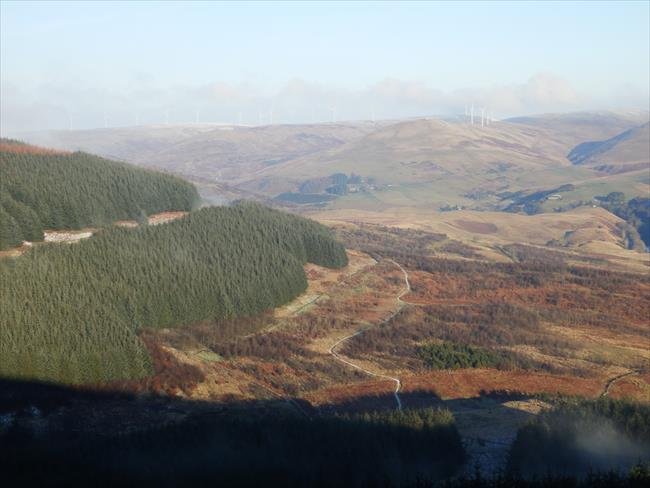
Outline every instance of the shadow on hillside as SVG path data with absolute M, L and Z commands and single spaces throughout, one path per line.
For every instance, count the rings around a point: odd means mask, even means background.
M 16 423 L 47 425 L 49 429 L 73 432 L 92 432 L 104 435 L 112 435 L 124 432 L 143 431 L 164 424 L 171 424 L 204 417 L 254 412 L 256 416 L 269 415 L 293 416 L 311 420 L 335 416 L 346 416 L 369 412 L 390 412 L 396 410 L 395 396 L 391 393 L 359 396 L 314 407 L 302 398 L 294 398 L 223 402 L 198 401 L 151 393 L 141 394 L 125 392 L 120 390 L 91 389 L 38 382 L 4 379 L 0 379 L 0 431 Z M 399 393 L 404 410 L 432 409 L 448 409 L 457 416 L 459 422 L 464 417 L 500 418 L 504 413 L 514 418 L 519 425 L 533 415 L 529 412 L 514 410 L 507 402 L 527 399 L 526 395 L 498 392 L 482 392 L 481 396 L 472 398 L 444 400 L 427 389 Z
M 314 409 L 308 410 L 305 404 L 292 399 L 221 403 L 194 401 L 155 395 L 137 395 L 115 391 L 95 391 L 26 381 L 0 380 L 0 472 L 15 485 L 70 485 L 82 484 L 117 485 L 174 486 L 194 484 L 259 486 L 260 479 L 265 486 L 392 486 L 409 479 L 440 480 L 456 474 L 466 460 L 460 436 L 446 414 L 410 410 L 401 414 L 393 410 L 364 417 L 333 415 Z

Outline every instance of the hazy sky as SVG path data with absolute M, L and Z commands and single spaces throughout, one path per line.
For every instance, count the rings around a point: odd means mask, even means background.
M 179 3 L 21 2 L 1 1 L 1 121 L 3 134 L 43 128 L 77 128 L 158 123 L 220 122 L 275 123 L 399 117 L 459 113 L 467 103 L 488 107 L 496 116 L 585 109 L 648 109 L 650 77 L 650 2 L 590 2 L 366 3 Z

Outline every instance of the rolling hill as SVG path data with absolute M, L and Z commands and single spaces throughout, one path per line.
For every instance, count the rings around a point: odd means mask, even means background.
M 597 170 L 608 173 L 619 173 L 647 169 L 650 165 L 650 121 L 640 126 L 630 129 L 606 140 L 585 142 L 578 145 L 569 153 L 568 157 L 573 164 L 589 166 Z
M 255 177 L 262 178 L 268 175 L 281 175 L 288 179 L 300 179 L 340 172 L 371 176 L 383 183 L 402 183 L 415 182 L 442 175 L 451 175 L 499 172 L 512 168 L 536 169 L 568 165 L 563 153 L 563 148 L 547 137 L 542 131 L 501 122 L 485 127 L 460 123 L 453 123 L 435 119 L 418 119 L 398 123 L 385 127 L 333 149 L 299 158 L 258 171 Z
M 32 143 L 65 150 L 82 150 L 144 166 L 158 168 L 173 172 L 228 181 L 233 181 L 248 173 L 292 159 L 336 147 L 375 130 L 375 123 L 349 123 L 310 125 L 273 125 L 256 127 L 217 125 L 142 126 L 134 127 L 99 129 L 84 131 L 60 131 L 24 134 L 24 139 Z
M 566 153 L 582 142 L 608 139 L 648 121 L 650 113 L 646 110 L 631 112 L 613 112 L 609 111 L 589 112 L 580 112 L 561 114 L 543 114 L 535 116 L 517 117 L 507 119 L 507 122 L 525 125 L 545 130 L 555 139 L 561 142 L 565 147 Z
M 206 200 L 219 203 L 244 197 L 269 202 L 278 197 L 277 202 L 312 208 L 378 210 L 397 207 L 460 208 L 479 210 L 503 210 L 511 204 L 504 195 L 542 193 L 570 184 L 575 188 L 563 194 L 562 202 L 540 202 L 540 211 L 551 211 L 560 205 L 569 208 L 613 191 L 624 191 L 629 197 L 640 196 L 649 190 L 647 174 L 632 171 L 639 162 L 630 155 L 632 163 L 621 166 L 628 172 L 620 173 L 619 165 L 607 159 L 597 164 L 572 164 L 567 156 L 578 144 L 612 138 L 647 121 L 648 113 L 585 112 L 569 114 L 551 114 L 498 121 L 487 126 L 471 125 L 458 119 L 414 119 L 402 121 L 364 122 L 312 125 L 278 125 L 259 127 L 210 126 L 144 127 L 30 134 L 27 139 L 66 149 L 82 148 L 116 156 L 135 164 L 163 168 L 193 181 Z M 335 174 L 355 175 L 357 183 L 334 189 L 334 196 L 327 191 L 327 181 Z M 616 150 L 631 154 L 642 150 L 643 142 L 629 139 Z M 619 156 L 611 153 L 612 161 Z

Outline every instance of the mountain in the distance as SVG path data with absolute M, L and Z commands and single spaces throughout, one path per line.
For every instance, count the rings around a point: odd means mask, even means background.
M 140 127 L 26 134 L 27 141 L 70 150 L 80 149 L 118 158 L 138 165 L 160 168 L 194 181 L 204 199 L 217 202 L 236 198 L 233 189 L 255 199 L 282 197 L 288 194 L 292 203 L 297 201 L 295 195 L 336 174 L 354 175 L 362 184 L 343 189 L 334 197 L 319 190 L 319 196 L 300 196 L 299 200 L 323 206 L 349 205 L 375 209 L 402 206 L 501 208 L 500 194 L 543 191 L 569 184 L 591 186 L 573 200 L 620 190 L 631 186 L 628 180 L 612 181 L 604 188 L 592 179 L 602 177 L 602 171 L 591 165 L 575 165 L 566 157 L 578 144 L 612 138 L 647 121 L 648 113 L 583 112 L 568 114 L 551 114 L 502 120 L 483 126 L 459 119 L 424 118 L 394 121 L 301 125 L 279 125 L 251 127 L 202 125 Z M 646 183 L 634 180 L 630 196 L 641 194 Z
M 29 133 L 22 135 L 23 139 L 31 143 L 67 150 L 82 150 L 144 166 L 192 176 L 230 181 L 259 170 L 282 162 L 336 147 L 375 130 L 377 124 L 366 122 L 351 122 L 334 124 L 272 125 L 255 127 L 223 125 L 140 126 L 134 127 Z
M 371 176 L 384 183 L 400 183 L 421 181 L 442 175 L 459 175 L 492 171 L 507 167 L 535 168 L 554 167 L 570 164 L 565 160 L 563 147 L 540 130 L 505 122 L 498 122 L 482 127 L 477 124 L 447 122 L 437 119 L 417 119 L 397 123 L 387 126 L 335 148 L 285 162 L 261 170 L 256 174 L 256 178 L 273 175 L 296 179 L 302 179 L 340 172 Z
M 625 131 L 647 122 L 650 117 L 650 113 L 646 111 L 618 112 L 605 111 L 591 112 L 580 112 L 557 114 L 544 114 L 531 116 L 508 118 L 507 122 L 529 126 L 545 130 L 556 140 L 564 144 L 567 153 L 578 144 L 588 141 L 603 140 L 611 138 Z
M 650 164 L 650 123 L 646 123 L 640 126 L 627 130 L 611 138 L 605 140 L 584 142 L 575 147 L 568 155 L 569 160 L 574 164 L 591 166 L 598 170 L 610 173 L 619 173 L 649 168 Z

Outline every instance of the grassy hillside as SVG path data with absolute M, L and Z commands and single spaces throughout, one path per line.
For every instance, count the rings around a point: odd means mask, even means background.
M 597 195 L 586 186 L 591 180 L 601 176 L 606 161 L 599 165 L 575 166 L 567 157 L 575 142 L 619 134 L 622 129 L 638 126 L 637 118 L 619 117 L 609 114 L 572 114 L 563 116 L 546 116 L 495 122 L 485 127 L 464 122 L 427 119 L 405 121 L 382 127 L 363 137 L 355 139 L 338 147 L 274 165 L 258 172 L 241 185 L 249 190 L 271 194 L 299 191 L 304 184 L 335 173 L 358 174 L 364 182 L 373 182 L 363 189 L 340 196 L 328 204 L 328 208 L 379 210 L 394 207 L 424 206 L 438 208 L 458 206 L 481 210 L 501 210 L 509 205 L 498 195 L 519 192 L 530 193 L 546 191 L 567 184 L 573 184 L 579 191 L 566 196 L 570 205 Z M 635 194 L 642 194 L 645 187 L 638 174 L 634 180 Z M 636 152 L 644 147 L 642 142 L 633 144 Z M 593 181 L 594 185 L 602 186 L 603 181 Z M 548 207 L 558 206 L 558 202 L 552 202 Z M 635 168 L 628 166 L 626 172 Z
M 0 249 L 16 246 L 24 240 L 34 241 L 43 240 L 43 229 L 78 229 L 84 227 L 105 225 L 117 220 L 140 219 L 150 214 L 174 210 L 191 210 L 198 202 L 198 195 L 193 185 L 179 178 L 118 163 L 83 153 L 59 153 L 25 145 L 6 143 L 0 147 L 0 171 L 2 175 L 0 182 Z
M 136 333 L 144 327 L 161 328 L 203 320 L 256 314 L 289 301 L 305 289 L 306 280 L 302 265 L 306 261 L 339 268 L 347 263 L 345 251 L 320 224 L 252 204 L 243 204 L 233 207 L 204 209 L 169 224 L 131 229 L 108 228 L 93 238 L 75 245 L 41 246 L 32 249 L 19 258 L 0 260 L 0 274 L 4 278 L 0 294 L 0 376 L 17 377 L 75 383 L 83 383 L 142 377 L 150 372 L 149 358 Z
M 451 123 L 434 119 L 418 119 L 399 123 L 382 128 L 333 150 L 270 167 L 258 175 L 280 175 L 296 179 L 327 175 L 338 172 L 372 176 L 382 183 L 403 183 L 420 181 L 436 177 L 473 172 L 499 171 L 509 165 L 531 168 L 566 165 L 563 149 L 549 140 L 540 139 L 543 135 L 532 129 L 505 123 L 496 123 L 488 127 L 473 126 L 465 123 Z

